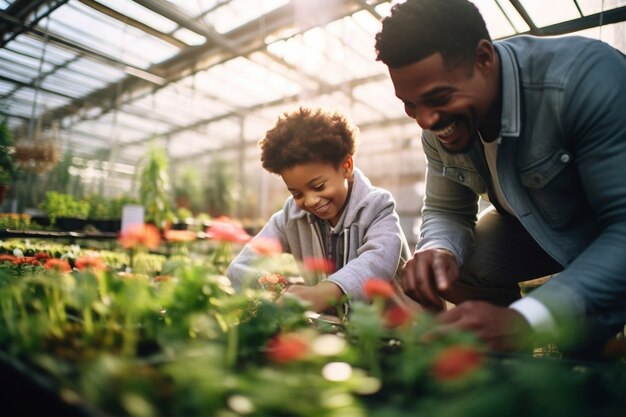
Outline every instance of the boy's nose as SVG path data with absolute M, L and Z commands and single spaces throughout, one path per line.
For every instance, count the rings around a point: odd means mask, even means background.
M 319 201 L 319 197 L 316 195 L 310 195 L 310 194 L 305 197 L 305 206 L 308 208 L 314 208 L 318 205 Z

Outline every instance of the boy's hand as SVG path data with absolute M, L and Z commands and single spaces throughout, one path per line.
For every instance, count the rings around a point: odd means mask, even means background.
M 285 293 L 299 298 L 312 304 L 312 310 L 319 313 L 324 311 L 329 307 L 334 306 L 340 299 L 343 295 L 341 288 L 337 285 L 328 281 L 323 281 L 314 286 L 294 285 L 289 286 Z

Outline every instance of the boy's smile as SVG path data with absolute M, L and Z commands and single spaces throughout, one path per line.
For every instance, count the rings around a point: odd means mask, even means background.
M 352 162 L 350 157 L 349 168 L 344 165 L 337 167 L 329 163 L 314 162 L 297 165 L 291 168 L 284 169 L 280 174 L 298 207 L 320 218 L 328 221 L 332 227 L 336 225 L 344 209 L 349 193 L 349 180 L 352 176 Z

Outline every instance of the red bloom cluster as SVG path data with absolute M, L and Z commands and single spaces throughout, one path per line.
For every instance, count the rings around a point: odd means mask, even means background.
M 72 269 L 68 261 L 56 258 L 52 258 L 47 260 L 44 266 L 45 268 L 49 270 L 53 270 L 59 272 L 68 272 Z
M 108 268 L 102 259 L 102 258 L 95 256 L 84 256 L 77 258 L 75 264 L 78 269 L 82 271 L 84 270 L 101 271 L 107 270 Z
M 34 256 L 22 257 L 17 257 L 13 255 L 6 254 L 2 254 L 0 257 L 0 262 L 9 262 L 15 265 L 28 265 L 39 266 L 41 261 Z
M 269 291 L 279 294 L 289 285 L 289 283 L 284 276 L 280 274 L 275 273 L 263 276 L 258 279 L 258 282 L 261 287 Z
M 394 290 L 392 286 L 388 281 L 378 278 L 372 278 L 365 282 L 363 289 L 365 296 L 370 299 L 378 298 L 387 299 L 391 298 L 394 294 Z
M 332 260 L 326 258 L 320 257 L 317 258 L 313 257 L 307 257 L 303 259 L 303 262 L 305 269 L 311 272 L 327 274 L 331 274 L 335 271 L 335 266 Z
M 160 234 L 158 230 L 154 225 L 146 224 L 139 224 L 131 226 L 122 232 L 119 237 L 118 240 L 121 246 L 127 249 L 137 247 L 144 247 L 150 249 L 157 249 L 160 244 Z
M 435 378 L 440 381 L 449 381 L 459 379 L 469 374 L 478 368 L 483 363 L 483 354 L 473 346 L 452 346 L 441 351 L 432 364 L 432 371 Z
M 249 241 L 249 246 L 254 250 L 261 255 L 270 256 L 277 255 L 282 253 L 282 246 L 279 240 L 274 238 L 258 236 Z
M 395 305 L 386 309 L 383 314 L 383 319 L 386 326 L 390 328 L 394 328 L 410 323 L 413 317 L 413 313 L 407 308 L 399 305 Z
M 225 241 L 243 244 L 250 240 L 250 236 L 243 228 L 239 222 L 224 216 L 220 216 L 212 221 L 206 231 L 207 238 L 220 241 Z
M 166 230 L 164 236 L 167 241 L 182 243 L 193 241 L 197 239 L 197 234 L 190 230 L 178 230 L 170 229 Z
M 309 344 L 302 336 L 292 333 L 287 334 L 280 334 L 271 339 L 268 343 L 267 348 L 267 355 L 272 362 L 281 363 L 286 363 L 302 359 L 308 356 L 310 352 Z

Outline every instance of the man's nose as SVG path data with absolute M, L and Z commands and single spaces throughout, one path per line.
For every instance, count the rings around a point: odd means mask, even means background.
M 414 118 L 420 127 L 425 130 L 429 130 L 438 123 L 439 119 L 440 119 L 439 114 L 437 111 L 424 106 L 423 106 L 415 110 Z

